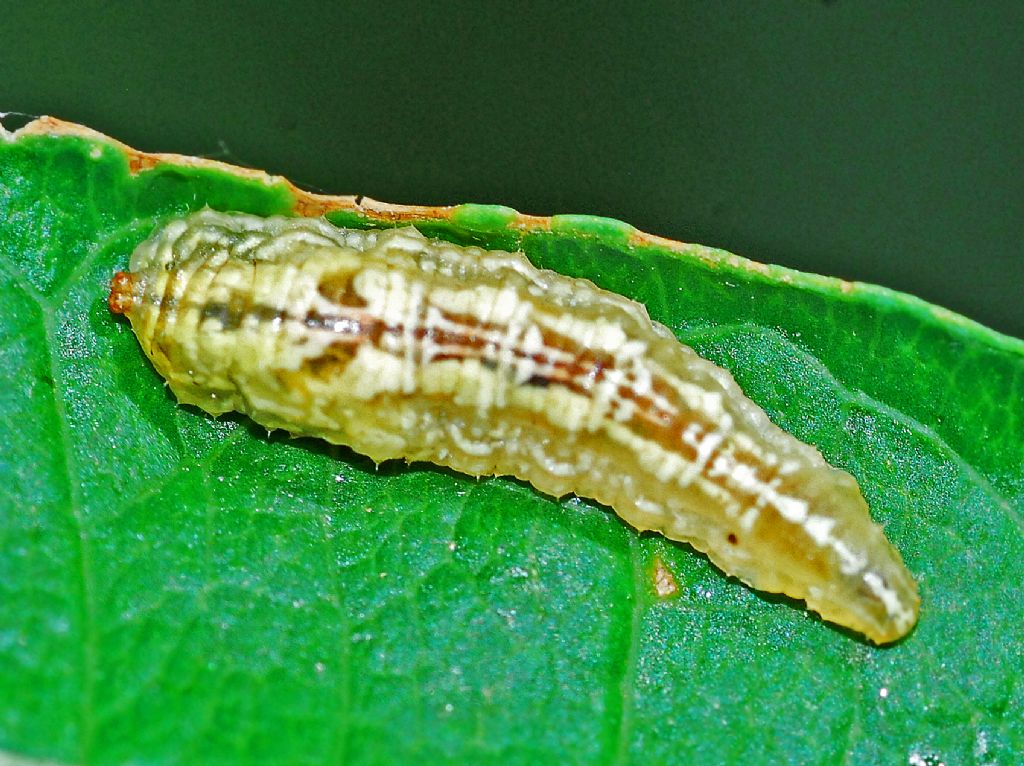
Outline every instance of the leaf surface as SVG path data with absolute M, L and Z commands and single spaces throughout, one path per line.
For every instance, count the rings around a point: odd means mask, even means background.
M 0 436 L 0 753 L 78 764 L 333 763 L 1014 763 L 1024 755 L 1024 628 L 1024 344 L 892 291 L 753 264 L 728 253 L 649 237 L 615 221 L 579 216 L 531 218 L 497 206 L 406 208 L 306 194 L 279 178 L 189 158 L 144 155 L 84 129 L 46 119 L 0 141 Z M 880 649 L 816 619 L 788 599 L 758 594 L 724 575 L 688 547 L 630 529 L 605 507 L 573 498 L 551 499 L 512 479 L 472 479 L 427 465 L 374 464 L 343 448 L 266 433 L 242 417 L 215 419 L 175 404 L 123 321 L 110 315 L 105 302 L 111 275 L 161 221 L 204 206 L 262 214 L 325 214 L 341 226 L 416 224 L 429 234 L 462 243 L 522 250 L 535 262 L 640 300 L 685 343 L 725 367 L 778 424 L 857 476 L 872 509 L 922 585 L 923 607 L 919 627 L 898 645 Z

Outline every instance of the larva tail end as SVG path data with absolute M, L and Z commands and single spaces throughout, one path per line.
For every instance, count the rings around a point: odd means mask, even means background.
M 134 277 L 130 272 L 118 271 L 112 279 L 110 293 L 108 300 L 109 308 L 113 314 L 126 314 L 132 311 L 135 305 L 134 286 Z

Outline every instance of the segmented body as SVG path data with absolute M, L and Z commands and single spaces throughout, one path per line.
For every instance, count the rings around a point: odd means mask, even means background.
M 902 637 L 915 623 L 919 604 L 915 583 L 879 526 L 873 523 L 854 478 L 826 463 L 817 450 L 777 428 L 738 388 L 729 373 L 702 358 L 649 318 L 643 306 L 581 280 L 534 268 L 522 254 L 459 247 L 426 238 L 413 228 L 379 231 L 339 230 L 323 220 L 255 217 L 207 210 L 167 224 L 133 253 L 130 273 L 115 276 L 110 307 L 128 316 L 144 350 L 179 399 L 214 414 L 237 409 L 263 425 L 350 446 L 378 461 L 394 458 L 430 461 L 473 475 L 515 475 L 554 497 L 572 493 L 606 503 L 637 529 L 658 531 L 707 553 L 718 566 L 758 589 L 801 598 L 824 617 L 884 643 Z

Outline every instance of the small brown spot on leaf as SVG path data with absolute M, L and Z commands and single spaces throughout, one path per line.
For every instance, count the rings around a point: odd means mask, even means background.
M 679 591 L 678 585 L 672 572 L 665 563 L 660 556 L 656 555 L 653 560 L 652 575 L 652 583 L 654 591 L 659 598 L 664 599 L 670 598 L 677 595 Z

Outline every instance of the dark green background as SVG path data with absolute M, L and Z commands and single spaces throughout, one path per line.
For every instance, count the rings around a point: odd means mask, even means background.
M 617 217 L 651 233 L 723 247 L 748 257 L 905 290 L 1017 336 L 1024 336 L 1024 179 L 1024 85 L 1024 2 L 777 1 L 637 4 L 628 12 L 611 3 L 508 4 L 336 3 L 315 10 L 305 3 L 273 3 L 264 8 L 209 3 L 142 4 L 4 4 L 0 40 L 4 58 L 0 109 L 45 113 L 84 123 L 142 149 L 207 154 L 284 174 L 309 187 L 406 203 L 498 202 L 535 214 L 581 212 Z

